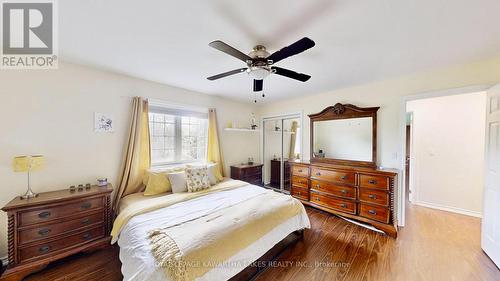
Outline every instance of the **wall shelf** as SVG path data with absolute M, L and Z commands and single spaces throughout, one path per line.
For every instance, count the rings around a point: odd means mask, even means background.
M 226 128 L 223 130 L 227 131 L 244 132 L 261 132 L 261 130 L 259 129 L 255 129 L 255 130 L 248 128 Z

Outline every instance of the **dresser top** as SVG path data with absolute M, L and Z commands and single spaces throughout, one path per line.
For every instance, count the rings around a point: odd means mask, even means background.
M 37 197 L 32 198 L 28 199 L 22 199 L 18 196 L 5 205 L 2 209 L 4 211 L 9 211 L 9 210 L 27 207 L 30 207 L 52 203 L 85 197 L 106 193 L 111 193 L 113 190 L 112 184 L 107 184 L 109 185 L 101 187 L 93 184 L 90 189 L 85 189 L 85 186 L 82 191 L 78 191 L 77 189 L 72 193 L 69 188 L 66 189 L 39 193 Z
M 232 165 L 230 166 L 236 168 L 241 169 L 257 167 L 260 167 L 264 165 L 259 163 L 255 163 L 253 164 L 242 164 Z
M 365 172 L 370 173 L 368 172 L 382 173 L 389 174 L 393 175 L 398 174 L 399 171 L 397 169 L 387 168 L 377 168 L 361 167 L 342 165 L 332 164 L 320 162 L 313 162 L 306 160 L 297 160 L 293 161 L 287 161 L 291 164 L 306 165 L 311 165 L 328 168 L 347 170 L 357 171 L 361 172 Z

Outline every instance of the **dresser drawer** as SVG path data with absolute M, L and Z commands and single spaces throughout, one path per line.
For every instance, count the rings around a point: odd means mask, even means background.
M 292 188 L 291 192 L 292 196 L 303 200 L 308 201 L 309 199 L 309 192 L 307 188 L 298 187 L 296 186 L 292 186 Z
M 389 194 L 386 192 L 381 190 L 369 189 L 360 188 L 359 191 L 359 200 L 365 202 L 378 204 L 386 206 L 390 205 L 389 204 Z
M 89 242 L 104 237 L 104 231 L 102 226 L 76 234 L 60 239 L 48 242 L 33 246 L 22 248 L 19 251 L 20 261 L 22 262 L 33 258 L 37 258 L 41 256 L 50 255 L 55 252 L 67 248 L 75 246 Z
M 355 173 L 351 172 L 338 171 L 322 169 L 320 168 L 313 168 L 315 167 L 311 168 L 311 178 L 314 178 L 320 180 L 327 181 L 344 184 L 353 185 L 355 184 Z
M 381 176 L 367 175 L 361 174 L 360 177 L 360 182 L 359 180 L 360 187 L 371 188 L 381 189 L 388 190 L 389 186 L 390 178 L 385 176 Z
M 354 201 L 334 198 L 328 197 L 315 192 L 311 192 L 310 195 L 310 202 L 323 206 L 339 211 L 354 214 L 356 213 L 356 204 Z
M 90 199 L 85 199 L 81 201 L 64 205 L 53 206 L 30 211 L 20 212 L 19 216 L 20 220 L 20 226 L 22 226 L 39 223 L 47 221 L 72 215 L 78 212 L 102 208 L 104 203 L 102 198 L 94 198 Z
M 296 165 L 292 166 L 292 175 L 296 176 L 307 177 L 309 176 L 309 167 L 299 166 L 294 166 Z
M 79 229 L 87 227 L 91 225 L 100 224 L 104 223 L 103 212 L 98 213 L 89 215 L 62 222 L 36 227 L 28 229 L 24 229 L 19 231 L 19 243 L 22 245 L 32 242 L 40 240 L 54 237 L 58 235 L 63 234 L 69 231 L 76 231 Z
M 241 170 L 241 176 L 244 177 L 248 177 L 257 176 L 262 174 L 262 167 L 260 166 L 257 166 L 253 167 L 249 167 Z
M 307 178 L 297 176 L 293 175 L 295 176 L 292 176 L 292 185 L 301 187 L 308 188 L 309 186 L 309 179 Z
M 336 196 L 354 199 L 356 198 L 356 189 L 351 187 L 345 186 L 341 186 L 326 182 L 315 180 L 311 180 L 311 189 L 317 190 L 326 193 Z
M 380 222 L 387 223 L 389 222 L 389 216 L 390 212 L 388 208 L 385 207 L 372 205 L 368 204 L 360 203 L 359 206 L 359 215 L 363 217 L 378 221 Z

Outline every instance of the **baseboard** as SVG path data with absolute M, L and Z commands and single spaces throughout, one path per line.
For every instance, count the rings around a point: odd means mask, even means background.
M 420 201 L 416 201 L 412 203 L 419 206 L 425 207 L 451 212 L 474 217 L 482 218 L 482 213 L 480 212 L 472 211 L 454 207 L 446 206 L 438 204 Z
M 8 264 L 8 257 L 6 256 L 2 257 L 0 257 L 0 260 L 2 264 L 2 266 L 7 266 Z

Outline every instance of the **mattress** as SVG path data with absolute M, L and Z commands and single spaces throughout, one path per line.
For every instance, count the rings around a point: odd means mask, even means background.
M 173 280 L 164 273 L 164 269 L 158 266 L 152 254 L 150 242 L 147 235 L 152 229 L 160 227 L 164 224 L 186 214 L 187 209 L 190 216 L 197 212 L 204 212 L 208 209 L 224 208 L 224 204 L 231 204 L 240 202 L 248 195 L 259 191 L 263 188 L 249 184 L 240 188 L 213 194 L 190 200 L 134 217 L 124 227 L 118 240 L 120 248 L 120 259 L 122 263 L 122 272 L 124 279 L 137 281 L 141 280 Z M 282 223 L 256 241 L 229 258 L 226 262 L 212 269 L 196 280 L 228 280 L 264 254 L 288 235 L 294 231 L 310 227 L 310 223 L 306 213 L 302 212 Z M 146 205 L 149 197 L 139 193 L 125 197 L 125 207 L 133 202 L 143 201 Z

